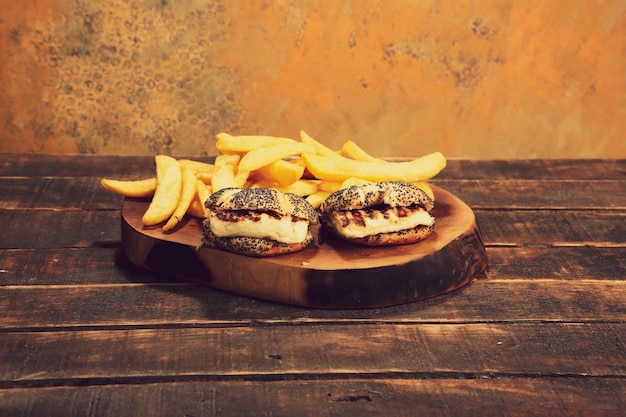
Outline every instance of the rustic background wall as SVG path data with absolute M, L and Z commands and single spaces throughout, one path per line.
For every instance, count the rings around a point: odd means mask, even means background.
M 495 158 L 575 157 L 626 157 L 626 0 L 487 0 L 483 1 L 373 0 L 132 0 L 3 0 L 0 15 L 0 151 L 81 153 L 202 155 L 215 153 L 213 135 L 221 130 L 236 134 L 270 134 L 297 137 L 301 129 L 334 148 L 350 138 L 378 156 L 414 156 L 438 149 L 450 157 Z

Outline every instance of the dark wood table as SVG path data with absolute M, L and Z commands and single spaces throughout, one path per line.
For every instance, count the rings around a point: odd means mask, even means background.
M 120 253 L 120 197 L 100 188 L 100 177 L 137 178 L 154 175 L 153 158 L 138 157 L 0 154 L 0 416 L 200 416 L 223 415 L 260 416 L 412 416 L 545 415 L 622 416 L 626 411 L 626 160 L 516 160 L 486 161 L 452 160 L 433 183 L 455 194 L 473 208 L 482 231 L 489 259 L 488 273 L 455 292 L 410 304 L 371 310 L 319 310 L 294 307 L 237 296 L 194 283 L 132 268 Z

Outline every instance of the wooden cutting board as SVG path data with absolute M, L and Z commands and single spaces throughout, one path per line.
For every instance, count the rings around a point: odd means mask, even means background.
M 268 258 L 253 258 L 201 246 L 202 231 L 199 219 L 185 218 L 178 229 L 170 233 L 163 233 L 160 226 L 144 227 L 140 220 L 150 201 L 126 198 L 122 206 L 122 248 L 125 255 L 135 266 L 161 274 L 173 275 L 241 295 L 306 307 L 334 309 L 375 308 L 412 302 L 440 295 L 460 288 L 485 271 L 488 262 L 480 231 L 472 209 L 457 197 L 441 188 L 432 186 L 435 196 L 435 207 L 432 212 L 436 219 L 435 232 L 426 240 L 416 244 L 382 248 L 361 247 L 324 234 L 322 242 L 297 253 Z

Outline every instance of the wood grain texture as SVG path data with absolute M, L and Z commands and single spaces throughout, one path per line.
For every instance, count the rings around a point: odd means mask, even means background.
M 205 415 L 334 415 L 341 416 L 398 415 L 470 416 L 485 415 L 622 416 L 626 397 L 626 270 L 624 188 L 626 160 L 452 160 L 432 184 L 451 190 L 471 206 L 481 230 L 489 262 L 487 273 L 458 291 L 417 302 L 382 308 L 350 310 L 325 310 L 298 307 L 240 296 L 171 276 L 150 273 L 132 266 L 121 254 L 121 198 L 99 188 L 100 177 L 140 178 L 153 172 L 152 157 L 0 154 L 0 380 L 0 415 L 34 416 Z M 186 267 L 183 258 L 178 258 L 179 267 Z
M 417 324 L 409 323 L 381 324 L 373 323 L 366 326 L 353 326 L 347 332 L 345 323 L 319 323 L 299 326 L 290 325 L 253 327 L 132 329 L 93 331 L 6 332 L 2 335 L 0 359 L 4 365 L 0 372 L 0 380 L 18 383 L 24 379 L 45 384 L 46 380 L 87 380 L 91 378 L 156 378 L 198 376 L 261 378 L 269 374 L 309 378 L 315 375 L 398 374 L 458 376 L 462 375 L 525 376 L 557 375 L 599 377 L 626 377 L 626 351 L 622 350 L 621 338 L 626 330 L 625 323 L 543 323 L 540 327 L 533 323 Z
M 116 384 L 99 384 L 97 379 L 87 386 L 54 386 L 42 388 L 20 388 L 0 390 L 0 411 L 12 416 L 106 417 L 133 416 L 211 416 L 216 415 L 261 417 L 270 415 L 274 416 L 319 415 L 343 417 L 376 417 L 389 414 L 392 409 L 394 417 L 411 417 L 425 415 L 436 417 L 490 415 L 504 415 L 514 417 L 545 416 L 565 417 L 573 415 L 611 417 L 619 417 L 626 406 L 626 383 L 620 378 L 557 376 L 540 378 L 525 376 L 494 378 L 489 375 L 479 375 L 430 379 L 421 377 L 385 375 L 374 377 L 360 375 L 350 379 L 315 377 L 311 379 L 296 379 L 274 376 L 262 380 L 254 379 L 242 380 L 238 378 L 205 379 L 192 375 L 182 378 L 148 383 L 140 377 L 127 380 L 118 380 Z
M 347 325 L 358 325 L 376 322 L 392 323 L 399 322 L 426 323 L 533 322 L 539 326 L 544 322 L 615 322 L 626 321 L 626 284 L 621 280 L 602 280 L 584 279 L 572 281 L 560 279 L 477 279 L 459 291 L 414 303 L 379 309 L 353 310 L 330 310 L 308 309 L 252 299 L 215 290 L 199 284 L 168 282 L 164 283 L 102 284 L 98 285 L 6 286 L 0 287 L 0 303 L 10 315 L 0 316 L 0 324 L 3 329 L 14 331 L 96 328 L 108 328 L 216 326 L 248 326 L 340 321 Z

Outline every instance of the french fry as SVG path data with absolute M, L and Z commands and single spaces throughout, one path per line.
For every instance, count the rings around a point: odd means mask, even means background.
M 217 168 L 218 169 L 224 165 L 229 165 L 236 166 L 239 162 L 241 158 L 240 155 L 234 154 L 224 154 L 222 155 L 218 155 L 215 159 L 214 168 L 214 172 Z
M 179 163 L 181 167 L 185 167 L 193 172 L 197 176 L 200 174 L 206 175 L 207 174 L 211 174 L 215 169 L 214 164 L 194 160 L 186 159 L 178 159 Z
M 189 206 L 187 213 L 189 215 L 199 219 L 203 219 L 205 216 L 205 209 L 204 205 L 200 200 L 197 194 L 196 194 L 193 199 Z
M 125 180 L 101 179 L 101 185 L 106 189 L 126 197 L 148 197 L 154 194 L 156 187 L 156 178 L 147 178 L 149 179 L 137 180 Z
M 292 139 L 280 137 L 257 135 L 253 135 L 233 136 L 223 132 L 216 135 L 216 149 L 222 153 L 233 152 L 248 152 L 256 149 L 288 143 L 293 143 L 297 141 Z
M 413 182 L 424 181 L 437 175 L 446 165 L 446 159 L 440 152 L 434 152 L 407 162 L 369 162 L 357 161 L 347 158 L 334 158 L 306 153 L 302 155 L 308 170 L 318 179 L 329 181 L 343 181 L 351 177 L 355 177 L 370 181 L 396 181 Z
M 319 186 L 319 190 L 322 191 L 334 192 L 339 190 L 343 187 L 341 182 L 331 181 L 320 181 Z
M 328 191 L 318 190 L 318 191 L 310 195 L 309 195 L 305 198 L 314 208 L 318 208 L 321 204 L 331 193 L 332 192 Z
M 292 156 L 298 155 L 309 152 L 311 153 L 315 152 L 314 148 L 310 145 L 298 142 L 292 143 L 285 143 L 272 146 L 254 149 L 244 155 L 239 163 L 238 170 L 250 172 L 258 169 L 279 160 Z
M 257 171 L 262 177 L 270 179 L 282 186 L 286 186 L 294 183 L 301 178 L 305 170 L 304 164 L 293 163 L 280 159 L 258 169 Z
M 200 201 L 203 205 L 210 196 L 212 192 L 211 187 L 201 181 L 197 180 L 196 183 L 196 190 L 198 197 Z
M 168 232 L 174 229 L 184 217 L 196 193 L 196 178 L 192 170 L 184 166 L 181 167 L 182 187 L 176 208 L 162 229 L 164 232 Z
M 300 196 L 307 196 L 312 194 L 318 191 L 319 187 L 319 181 L 315 180 L 301 179 L 290 185 L 285 187 L 279 186 L 277 185 L 270 188 L 274 188 L 279 191 L 286 193 L 291 193 L 296 194 Z
M 308 144 L 314 148 L 316 153 L 323 156 L 340 158 L 342 156 L 338 152 L 334 151 L 325 145 L 313 138 L 304 131 L 302 130 L 300 133 L 300 138 L 302 143 Z
M 247 187 L 249 188 L 274 188 L 278 186 L 276 182 L 271 179 L 263 178 L 260 179 L 252 183 Z
M 235 177 L 238 163 L 240 159 L 239 155 L 229 154 L 225 155 L 218 155 L 215 160 L 215 169 L 211 177 L 211 187 L 214 193 L 219 190 L 225 188 L 239 187 Z
M 152 200 L 142 218 L 142 223 L 147 226 L 155 225 L 165 221 L 171 216 L 176 209 L 181 192 L 182 186 L 182 175 L 180 165 L 177 160 L 169 156 L 163 155 L 158 155 L 155 157 L 156 167 L 156 188 Z
M 199 172 L 196 176 L 197 179 L 208 185 L 212 184 L 211 183 L 211 180 L 213 173 Z
M 373 157 L 356 144 L 354 141 L 348 140 L 343 145 L 341 150 L 343 154 L 348 156 L 355 160 L 367 162 L 386 162 L 385 160 L 378 158 Z
M 234 179 L 235 186 L 239 188 L 243 188 L 247 182 L 250 175 L 250 172 L 245 171 L 241 171 L 236 173 Z
M 211 187 L 200 180 L 196 179 L 196 192 L 188 210 L 188 214 L 197 218 L 203 219 L 205 216 L 205 208 L 204 204 L 211 194 Z
M 237 187 L 237 183 L 235 179 L 235 167 L 230 164 L 225 164 L 217 169 L 213 174 L 211 178 L 211 187 L 214 192 L 218 191 L 224 188 L 228 188 Z

